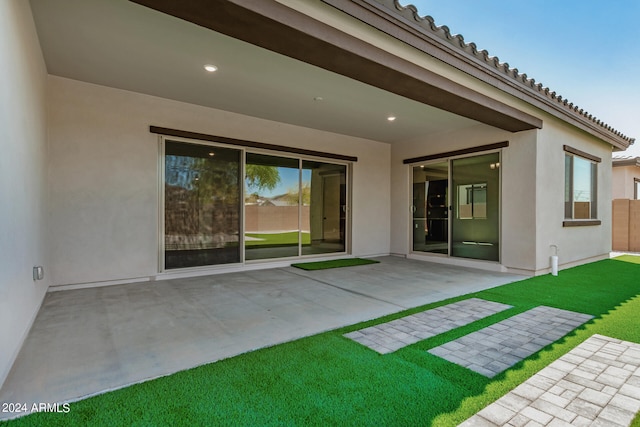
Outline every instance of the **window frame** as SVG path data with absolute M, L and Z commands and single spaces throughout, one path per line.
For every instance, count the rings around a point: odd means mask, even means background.
M 597 207 L 598 201 L 598 163 L 601 163 L 602 159 L 598 157 L 566 145 L 564 145 L 563 149 L 565 153 L 564 212 L 564 216 L 563 227 L 584 226 L 601 225 L 601 220 L 598 219 L 598 211 Z M 589 204 L 589 218 L 575 218 L 575 205 L 574 194 L 575 172 L 574 166 L 576 157 L 577 158 L 590 163 L 590 184 L 591 190 Z
M 285 151 L 285 147 L 268 145 L 268 148 L 257 147 L 251 144 L 260 144 L 247 141 L 247 147 L 240 144 L 241 140 L 233 140 L 233 143 L 226 143 L 209 139 L 200 139 L 158 134 L 158 222 L 157 226 L 158 246 L 158 274 L 165 275 L 178 275 L 184 272 L 201 271 L 213 271 L 237 267 L 241 268 L 255 263 L 278 262 L 285 260 L 303 260 L 307 258 L 329 257 L 339 255 L 347 255 L 352 253 L 352 209 L 353 163 L 358 162 L 356 157 L 306 150 L 299 150 L 294 148 L 290 151 Z M 246 190 L 244 182 L 246 175 L 246 157 L 247 153 L 295 159 L 300 170 L 305 161 L 326 163 L 345 167 L 345 203 L 342 208 L 345 214 L 344 223 L 344 250 L 340 252 L 333 252 L 310 254 L 306 254 L 299 250 L 298 255 L 284 258 L 275 258 L 248 260 L 245 255 L 245 239 L 246 225 L 245 200 Z M 175 268 L 166 268 L 165 261 L 165 212 L 166 146 L 167 142 L 196 145 L 206 147 L 238 150 L 240 154 L 241 181 L 240 192 L 241 205 L 239 238 L 240 252 L 240 262 L 221 264 L 212 264 Z M 325 157 L 319 154 L 328 154 Z M 302 182 L 300 176 L 299 186 Z M 300 223 L 300 210 L 298 215 Z

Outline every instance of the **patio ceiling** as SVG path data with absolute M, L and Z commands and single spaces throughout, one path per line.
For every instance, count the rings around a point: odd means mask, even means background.
M 271 120 L 391 143 L 418 138 L 452 129 L 477 125 L 479 121 L 446 111 L 302 61 L 125 0 L 31 0 L 34 18 L 48 71 L 54 75 L 238 113 Z M 202 68 L 206 64 L 215 64 L 219 69 L 214 73 L 208 73 Z M 398 117 L 395 122 L 386 121 L 388 116 Z

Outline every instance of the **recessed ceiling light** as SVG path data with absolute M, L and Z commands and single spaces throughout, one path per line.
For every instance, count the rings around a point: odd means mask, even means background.
M 209 72 L 214 72 L 218 70 L 218 67 L 214 65 L 208 64 L 204 66 L 204 69 Z
M 314 100 L 315 101 L 319 101 L 317 102 L 323 101 L 323 97 L 319 96 L 317 96 L 313 98 Z
M 213 152 L 209 152 L 208 155 L 212 157 L 216 154 Z
M 395 121 L 396 119 L 396 117 L 394 116 L 391 116 L 387 117 L 387 120 L 391 122 Z

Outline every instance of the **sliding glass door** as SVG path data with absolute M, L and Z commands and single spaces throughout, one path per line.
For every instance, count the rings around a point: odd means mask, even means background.
M 499 204 L 500 192 L 499 179 L 500 157 L 498 152 L 484 155 L 452 160 L 451 164 L 452 172 L 452 192 L 454 196 L 451 233 L 451 256 L 494 261 L 499 261 Z
M 164 190 L 164 268 L 171 269 L 240 262 L 239 236 L 241 216 L 240 194 L 241 188 L 241 150 L 166 141 L 165 145 Z
M 301 188 L 302 200 L 302 233 L 308 233 L 308 241 L 303 241 L 301 255 L 307 255 L 340 252 L 346 252 L 346 219 L 347 215 L 346 176 L 346 165 L 333 164 L 324 162 L 303 160 L 302 165 L 302 184 Z
M 163 142 L 162 196 L 161 270 L 209 266 L 259 260 L 276 259 L 347 252 L 348 199 L 347 194 L 347 165 L 327 162 L 288 155 L 281 156 L 265 152 L 257 153 L 233 148 L 169 140 Z
M 340 252 L 346 252 L 346 165 L 259 154 L 246 153 L 245 201 L 245 260 L 252 260 L 277 258 Z
M 417 252 L 437 253 L 456 257 L 493 261 L 499 261 L 500 249 L 499 245 L 500 157 L 498 152 L 488 154 L 429 163 L 412 167 L 412 204 L 411 208 L 412 222 L 412 251 Z
M 416 251 L 445 254 L 449 254 L 449 207 L 448 188 L 449 162 L 445 161 L 412 167 L 412 187 L 413 191 L 412 214 L 412 239 L 413 250 Z
M 300 224 L 300 168 L 298 159 L 258 154 L 246 153 L 245 198 L 245 259 L 250 260 L 276 258 L 298 256 L 300 241 L 309 242 L 309 232 L 301 233 Z

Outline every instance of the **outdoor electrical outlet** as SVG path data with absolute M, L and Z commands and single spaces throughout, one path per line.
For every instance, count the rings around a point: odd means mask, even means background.
M 34 281 L 38 280 L 42 280 L 44 276 L 44 270 L 43 266 L 34 266 L 33 269 L 33 279 Z

